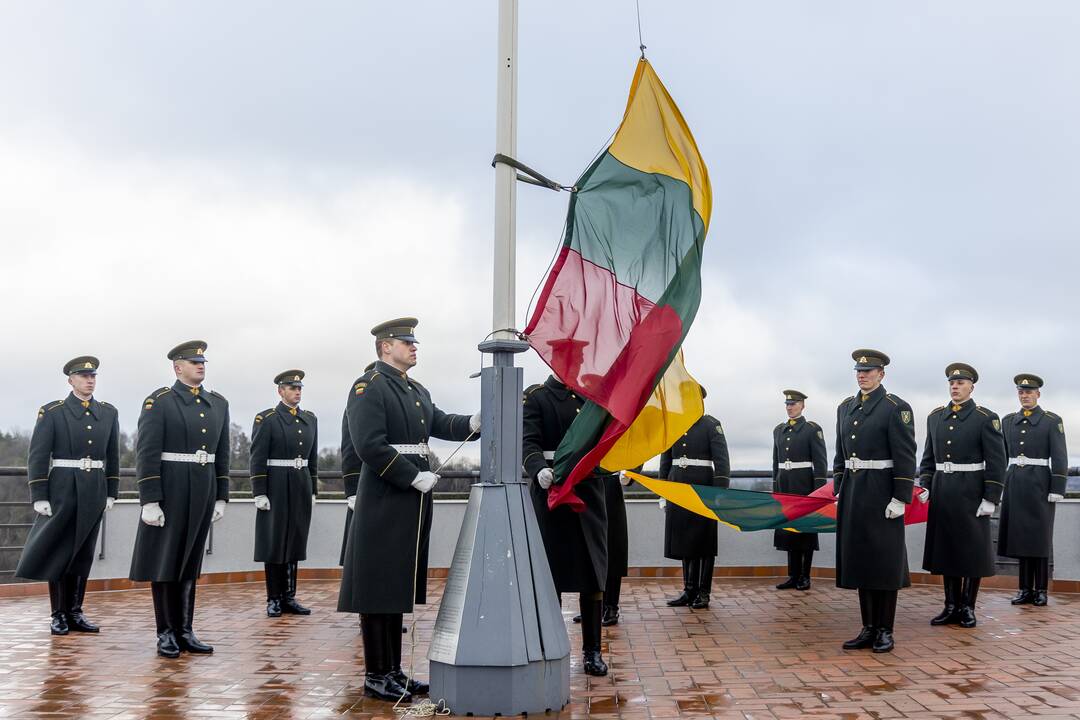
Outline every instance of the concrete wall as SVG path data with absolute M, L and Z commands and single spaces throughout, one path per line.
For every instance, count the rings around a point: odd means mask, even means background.
M 203 571 L 209 573 L 254 570 L 262 567 L 252 560 L 256 509 L 250 499 L 230 502 L 224 519 L 215 526 L 211 553 L 205 557 Z M 108 514 L 102 540 L 106 557 L 95 561 L 92 578 L 127 578 L 140 507 L 135 501 L 121 501 Z M 629 565 L 637 567 L 675 566 L 676 562 L 663 558 L 663 514 L 654 500 L 630 500 L 627 505 L 630 544 Z M 329 568 L 337 566 L 346 512 L 344 501 L 320 501 L 315 508 L 305 568 Z M 742 533 L 721 525 L 717 566 L 741 567 L 781 565 L 786 562 L 784 554 L 772 548 L 772 531 Z M 1080 500 L 1067 500 L 1058 504 L 1055 528 L 1055 579 L 1080 580 Z M 436 501 L 430 552 L 430 567 L 449 567 L 467 501 Z M 909 562 L 912 571 L 920 571 L 925 525 L 907 527 Z M 821 552 L 815 556 L 815 566 L 834 567 L 834 535 L 821 535 Z

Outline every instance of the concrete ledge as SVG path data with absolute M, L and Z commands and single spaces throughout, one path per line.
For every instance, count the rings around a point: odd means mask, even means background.
M 714 568 L 714 578 L 781 578 L 786 576 L 786 565 L 769 566 L 724 566 Z M 203 573 L 198 585 L 211 585 L 241 583 L 261 583 L 265 580 L 261 569 L 248 571 Z M 98 578 L 87 581 L 87 592 L 118 591 L 148 588 L 149 583 L 131 581 L 125 578 Z M 0 599 L 9 598 L 48 595 L 48 584 L 43 582 L 0 584 Z M 681 577 L 681 568 L 668 566 L 630 567 L 628 578 L 642 580 L 664 580 Z M 305 568 L 301 566 L 298 573 L 301 580 L 335 580 L 341 577 L 341 568 Z M 999 575 L 982 579 L 981 589 L 1015 589 L 1017 585 L 1016 576 Z M 1080 580 L 1050 580 L 1050 593 L 1080 593 Z M 912 585 L 941 586 L 943 577 L 922 572 L 911 572 Z M 821 580 L 835 579 L 835 569 L 826 567 L 813 568 L 812 577 Z M 446 579 L 449 568 L 429 568 L 428 577 L 434 579 Z

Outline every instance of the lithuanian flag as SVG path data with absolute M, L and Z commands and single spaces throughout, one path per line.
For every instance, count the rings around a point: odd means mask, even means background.
M 807 496 L 779 493 L 696 485 L 654 479 L 629 471 L 629 476 L 657 495 L 683 508 L 741 531 L 780 529 L 796 532 L 835 533 L 837 525 L 837 509 L 832 480 Z M 916 498 L 906 507 L 904 520 L 906 526 L 927 521 L 929 503 L 922 503 Z
M 567 503 L 580 508 L 581 503 L 573 492 L 573 486 L 602 463 L 607 471 L 632 467 L 665 450 L 668 437 L 679 437 L 703 412 L 698 385 L 687 373 L 678 352 L 698 309 L 701 293 L 700 272 L 703 246 L 711 214 L 711 189 L 707 169 L 685 120 L 648 61 L 642 58 L 637 65 L 622 123 L 610 145 L 577 181 L 570 202 L 564 242 L 525 332 L 532 346 L 562 382 L 588 401 L 555 452 L 554 470 L 560 482 L 549 491 L 549 506 Z M 619 439 L 634 425 L 630 440 L 618 448 Z

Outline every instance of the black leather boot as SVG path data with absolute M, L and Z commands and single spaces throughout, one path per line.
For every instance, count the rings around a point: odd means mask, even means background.
M 872 597 L 869 590 L 858 589 L 861 618 L 863 626 L 859 634 L 851 640 L 844 642 L 842 646 L 844 650 L 864 649 L 872 646 L 876 635 L 876 630 L 873 626 L 873 616 Z
M 582 618 L 582 634 L 583 668 L 585 674 L 593 676 L 606 676 L 608 672 L 608 667 L 601 654 L 601 632 L 602 598 L 588 593 L 581 593 L 579 601 Z
M 616 575 L 613 577 L 609 577 L 604 591 L 602 617 L 602 625 L 604 627 L 617 625 L 619 621 L 619 601 L 621 593 L 622 576 Z
M 298 566 L 298 562 L 292 562 L 285 565 L 286 584 L 287 588 L 284 598 L 281 603 L 283 613 L 301 615 L 310 615 L 312 610 L 299 604 L 295 599 L 297 583 Z
M 620 611 L 618 605 L 613 605 L 603 604 L 602 611 L 601 625 L 605 627 L 617 625 L 619 621 Z
M 684 588 L 681 594 L 665 602 L 669 607 L 679 607 L 688 606 L 694 599 L 696 592 L 695 586 L 697 577 L 696 560 L 691 560 L 683 559 L 682 563 L 683 569 Z
M 48 581 L 51 611 L 50 629 L 51 635 L 67 635 L 69 632 L 69 628 L 66 614 L 64 610 L 64 598 L 65 596 L 63 580 L 58 581 Z
M 389 616 L 385 626 L 385 637 L 391 658 L 391 676 L 412 695 L 426 695 L 429 691 L 429 684 L 409 677 L 402 670 L 401 666 L 403 626 L 403 615 L 399 613 Z
M 209 654 L 214 652 L 214 648 L 200 640 L 195 634 L 192 628 L 195 604 L 196 580 L 192 578 L 174 583 L 177 608 L 177 614 L 173 616 L 176 620 L 174 624 L 176 629 L 177 642 L 181 649 L 188 652 L 198 654 Z
M 800 573 L 795 589 L 799 591 L 808 591 L 811 587 L 811 576 L 812 560 L 814 549 L 806 549 L 800 552 Z
M 798 583 L 799 577 L 801 573 L 801 559 L 798 551 L 792 550 L 787 550 L 788 578 L 774 587 L 779 590 L 795 589 Z
M 65 578 L 65 591 L 68 597 L 67 606 L 67 618 L 69 629 L 73 631 L 92 633 L 99 633 L 99 627 L 88 620 L 84 614 L 82 608 L 87 579 L 83 576 L 70 575 Z
M 267 595 L 267 600 L 266 613 L 268 617 L 276 618 L 282 615 L 281 603 L 283 592 L 280 582 L 280 575 L 281 565 L 273 563 L 264 563 L 264 573 Z
M 872 649 L 873 653 L 880 653 L 891 652 L 894 647 L 893 631 L 898 593 L 895 591 L 883 590 L 870 591 L 874 594 L 873 609 L 877 631 Z
M 151 582 L 151 588 L 157 632 L 157 654 L 162 657 L 173 659 L 179 657 L 181 652 L 174 632 L 170 625 L 171 614 L 169 605 L 170 595 L 169 583 L 157 582 Z
M 1033 567 L 1034 589 L 1032 604 L 1036 606 L 1046 606 L 1048 603 L 1048 594 L 1049 570 L 1048 566 L 1049 562 L 1049 558 L 1035 558 L 1031 560 Z
M 961 578 L 952 576 L 943 577 L 944 605 L 943 611 L 929 621 L 932 626 L 936 626 L 959 623 L 960 619 L 961 593 L 962 595 Z
M 958 624 L 964 628 L 972 628 L 976 626 L 977 620 L 974 610 L 981 578 L 969 577 L 963 579 L 961 595 L 961 605 L 958 612 Z
M 690 606 L 693 609 L 708 609 L 711 597 L 711 589 L 714 565 L 714 557 L 706 557 L 698 560 L 698 581 L 694 600 Z
M 408 701 L 412 699 L 411 694 L 393 678 L 390 667 L 391 657 L 386 637 L 387 616 L 382 614 L 361 614 L 361 629 L 364 648 L 365 672 L 364 695 L 389 702 Z
M 1012 605 L 1030 604 L 1034 598 L 1034 569 L 1033 560 L 1029 558 L 1019 558 L 1018 586 L 1018 593 L 1011 601 Z

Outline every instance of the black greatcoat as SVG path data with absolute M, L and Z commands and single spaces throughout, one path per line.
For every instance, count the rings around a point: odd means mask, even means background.
M 605 492 L 606 481 L 604 474 L 594 474 L 576 485 L 574 491 L 584 504 L 584 510 L 579 513 L 564 505 L 548 510 L 548 492 L 535 481 L 539 472 L 552 464 L 553 454 L 585 401 L 550 375 L 544 384 L 531 386 L 525 391 L 523 414 L 523 467 L 531 482 L 530 493 L 557 592 L 601 592 L 605 587 L 608 568 L 608 513 Z
M 343 411 L 340 447 L 342 477 L 344 486 L 344 493 L 346 498 L 355 496 L 357 492 L 359 479 L 362 468 L 362 464 L 353 446 L 348 427 L 348 413 Z M 353 514 L 352 510 L 347 508 L 343 536 L 339 558 L 339 565 L 343 566 L 345 561 L 345 553 Z
M 909 404 L 879 387 L 863 400 L 860 394 L 846 399 L 838 406 L 836 451 L 833 466 L 835 490 L 838 496 L 836 551 L 836 586 L 851 589 L 896 590 L 910 585 L 905 539 L 904 518 L 886 519 L 884 511 L 892 498 L 908 504 L 911 500 L 916 461 L 916 446 L 913 415 Z M 856 459 L 864 460 L 893 460 L 894 466 L 888 469 L 845 469 L 845 460 Z
M 428 455 L 401 454 L 390 445 L 426 443 L 430 437 L 461 441 L 470 437 L 469 416 L 446 414 L 435 406 L 426 387 L 382 361 L 355 381 L 350 390 L 347 407 L 349 435 L 363 465 L 345 555 L 338 605 L 339 612 L 384 614 L 412 612 L 414 603 L 425 604 L 428 552 L 433 506 L 432 493 L 421 493 L 410 485 L 420 472 L 430 470 Z
M 1008 468 L 1001 511 L 997 552 L 1001 555 L 1016 558 L 1048 558 L 1052 556 L 1052 545 L 1055 504 L 1047 501 L 1049 493 L 1065 494 L 1068 467 L 1066 438 L 1061 417 L 1036 406 L 1027 417 L 1022 410 L 1005 416 L 1002 422 L 1007 453 L 1010 460 L 1022 456 L 1034 459 L 1049 459 L 1051 466 L 1020 465 L 1012 461 Z
M 983 499 L 997 504 L 1002 494 L 1006 463 L 1005 450 L 998 416 L 969 399 L 954 410 L 952 405 L 935 409 L 927 418 L 927 436 L 919 472 L 922 486 L 928 488 L 931 494 L 924 549 L 923 568 L 931 573 L 959 577 L 987 577 L 996 575 L 990 517 L 976 517 L 976 512 Z M 935 469 L 936 465 L 950 462 L 964 464 L 986 463 L 986 469 L 981 471 L 947 472 Z
M 604 475 L 605 502 L 607 514 L 607 537 L 608 559 L 607 577 L 626 577 L 628 573 L 628 529 L 624 493 L 617 474 Z
M 16 577 L 38 580 L 59 580 L 66 574 L 84 576 L 89 575 L 101 518 L 106 504 L 106 496 L 117 498 L 119 481 L 118 440 L 119 436 L 118 413 L 114 407 L 91 398 L 87 408 L 72 393 L 67 398 L 41 407 L 31 439 L 28 457 L 29 488 L 32 502 L 47 500 L 51 503 L 52 516 L 36 515 L 16 570 Z M 104 469 L 50 468 L 50 459 L 87 459 L 104 461 Z
M 158 502 L 165 516 L 165 526 L 149 526 L 139 520 L 129 578 L 135 581 L 169 582 L 197 578 L 200 574 L 206 538 L 210 527 L 215 500 L 229 500 L 229 472 L 230 454 L 228 401 L 219 394 L 203 387 L 197 396 L 179 380 L 170 388 L 160 388 L 145 399 L 138 425 L 136 464 L 140 504 Z M 162 461 L 162 452 L 192 454 L 201 450 L 215 455 L 215 462 L 202 465 L 197 463 Z
M 721 424 L 710 415 L 704 415 L 668 450 L 661 455 L 658 478 L 674 482 L 727 488 L 730 482 L 730 466 L 728 448 Z M 718 523 L 671 503 L 667 503 L 665 510 L 665 537 L 664 556 L 671 559 L 689 559 L 716 556 L 718 549 Z M 713 467 L 690 465 L 680 467 L 679 458 L 712 461 Z
M 773 430 L 773 486 L 775 492 L 803 495 L 808 495 L 826 484 L 827 464 L 827 451 L 822 429 L 819 425 L 800 416 L 792 422 L 784 421 Z M 774 532 L 774 547 L 779 550 L 796 551 L 819 549 L 818 533 L 797 533 L 779 529 Z M 784 463 L 789 462 L 812 462 L 812 468 L 785 468 Z
M 317 494 L 318 470 L 317 421 L 313 413 L 297 408 L 295 414 L 282 402 L 275 407 L 256 414 L 253 427 L 250 456 L 250 468 L 253 496 L 266 495 L 270 501 L 270 510 L 256 512 L 254 561 L 279 564 L 305 560 L 312 510 L 312 496 Z M 267 466 L 268 459 L 297 461 L 308 460 L 307 467 L 293 467 Z

